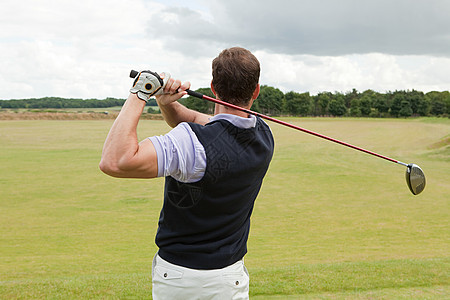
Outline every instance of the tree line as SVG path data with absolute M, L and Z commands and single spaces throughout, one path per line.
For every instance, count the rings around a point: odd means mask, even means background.
M 450 93 L 447 91 L 442 92 L 434 91 L 426 93 L 414 90 L 402 90 L 384 93 L 376 92 L 372 90 L 367 90 L 363 92 L 359 92 L 355 89 L 346 93 L 337 92 L 333 93 L 329 92 L 322 92 L 315 95 L 310 95 L 309 92 L 299 93 L 292 91 L 285 93 L 278 89 L 264 84 L 261 88 L 258 98 L 254 103 L 251 109 L 264 114 L 275 116 L 283 115 L 288 116 L 339 116 L 362 117 L 399 117 L 422 116 L 450 116 Z M 203 100 L 192 97 L 184 98 L 184 104 L 189 108 L 206 113 L 212 113 L 214 108 L 214 104 Z M 214 96 L 209 88 L 203 88 L 196 91 L 209 96 Z
M 447 90 L 442 92 L 434 91 L 426 93 L 414 90 L 403 90 L 381 93 L 370 90 L 360 92 L 355 89 L 346 93 L 336 92 L 323 92 L 311 96 L 309 92 L 301 93 L 292 91 L 285 93 L 278 89 L 267 85 L 262 85 L 258 99 L 254 103 L 251 109 L 264 114 L 275 116 L 339 116 L 362 117 L 399 117 L 422 116 L 450 116 L 450 94 Z M 41 98 L 0 100 L 0 107 L 11 109 L 25 108 L 29 109 L 58 108 L 104 108 L 123 105 L 126 99 L 108 98 L 102 100 L 94 99 L 71 99 L 55 97 Z M 214 103 L 190 96 L 179 101 L 189 108 L 202 112 L 212 114 L 214 110 Z M 197 92 L 214 97 L 210 88 L 199 88 Z M 156 102 L 153 98 L 147 105 L 156 106 Z
M 52 97 L 45 97 L 43 98 L 17 99 L 5 100 L 0 100 L 0 108 L 5 109 L 17 109 L 21 108 L 30 109 L 41 109 L 52 108 L 56 109 L 67 108 L 104 108 L 116 106 L 122 106 L 126 99 L 108 98 L 102 100 L 96 99 L 84 99 Z

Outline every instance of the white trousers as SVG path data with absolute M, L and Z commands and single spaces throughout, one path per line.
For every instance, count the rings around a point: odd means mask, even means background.
M 152 269 L 152 295 L 154 300 L 173 300 L 210 299 L 219 300 L 242 299 L 249 299 L 249 277 L 248 272 L 242 260 L 222 269 L 206 270 L 199 270 L 183 267 L 169 263 L 156 254 L 153 260 Z

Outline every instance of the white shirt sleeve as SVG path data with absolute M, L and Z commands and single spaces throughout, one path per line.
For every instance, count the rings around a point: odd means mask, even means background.
M 204 148 L 191 128 L 187 123 L 181 123 L 165 135 L 149 137 L 156 149 L 158 165 L 158 177 L 163 177 L 170 176 L 180 182 L 189 183 L 198 181 L 202 179 L 206 168 L 206 156 Z

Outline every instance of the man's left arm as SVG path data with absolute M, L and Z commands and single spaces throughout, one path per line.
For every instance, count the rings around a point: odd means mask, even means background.
M 105 173 L 113 177 L 136 178 L 152 178 L 157 177 L 158 172 L 156 151 L 152 143 L 148 138 L 138 144 L 137 131 L 137 127 L 140 116 L 144 109 L 146 102 L 138 98 L 136 94 L 131 93 L 122 108 L 119 114 L 111 128 L 104 144 L 101 161 L 99 165 L 100 169 Z

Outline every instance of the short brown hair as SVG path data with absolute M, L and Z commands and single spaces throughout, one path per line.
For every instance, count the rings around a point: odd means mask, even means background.
M 212 62 L 212 84 L 217 95 L 222 100 L 237 105 L 247 105 L 251 98 L 256 88 L 259 81 L 260 71 L 260 65 L 257 59 L 249 50 L 238 47 L 233 47 L 222 51 Z

